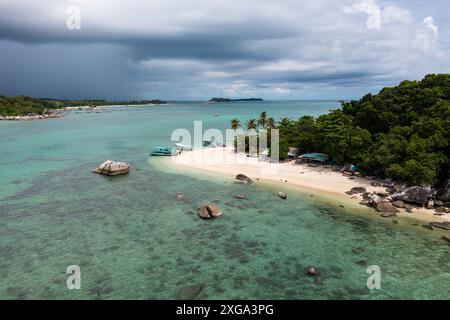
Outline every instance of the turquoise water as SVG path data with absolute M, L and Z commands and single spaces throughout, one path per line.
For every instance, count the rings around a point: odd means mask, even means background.
M 172 130 L 178 128 L 192 128 L 194 120 L 203 120 L 204 128 L 227 128 L 231 118 L 247 119 L 264 110 L 277 119 L 284 117 L 296 118 L 304 114 L 318 115 L 338 106 L 337 102 L 290 102 L 234 103 L 232 104 L 172 103 L 168 106 L 146 107 L 119 107 L 99 113 L 70 113 L 65 118 L 28 122 L 0 122 L 0 299 L 177 299 L 185 287 L 198 284 L 204 285 L 197 298 L 206 299 L 450 299 L 450 247 L 435 234 L 416 225 L 382 220 L 375 215 L 328 204 L 306 194 L 290 192 L 288 201 L 280 201 L 273 186 L 256 184 L 249 187 L 235 184 L 225 178 L 196 177 L 162 171 L 157 160 L 147 158 L 152 147 L 169 144 Z M 110 178 L 92 174 L 90 170 L 106 159 L 129 161 L 133 168 L 129 176 Z M 216 201 L 225 214 L 221 219 L 206 221 L 199 219 L 195 213 L 197 205 Z M 366 265 L 379 265 L 382 273 L 380 290 L 369 290 L 366 286 Z M 81 290 L 66 290 L 66 267 L 77 264 L 81 269 Z M 312 279 L 304 271 L 312 265 L 320 269 L 320 276 Z M 246 193 L 249 199 L 239 200 L 232 198 L 235 193 Z M 187 202 L 174 201 L 177 193 L 185 194 Z

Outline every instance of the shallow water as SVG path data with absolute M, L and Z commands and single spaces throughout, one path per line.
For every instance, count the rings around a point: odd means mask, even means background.
M 336 102 L 264 102 L 208 105 L 203 103 L 173 103 L 169 106 L 113 108 L 101 113 L 72 113 L 64 118 L 31 122 L 0 122 L 0 257 L 0 299 L 173 299 L 181 297 L 182 288 L 197 284 L 204 284 L 197 298 L 204 299 L 446 299 L 450 298 L 450 247 L 431 232 L 418 226 L 399 225 L 323 202 L 304 194 L 290 194 L 287 201 L 279 200 L 273 187 L 264 185 L 241 186 L 225 179 L 195 177 L 159 170 L 156 160 L 147 160 L 151 147 L 170 144 L 171 131 L 178 127 L 191 128 L 194 120 L 204 120 L 204 127 L 227 128 L 231 118 L 246 119 L 264 110 L 276 118 L 287 117 L 296 118 L 305 114 L 318 115 L 338 106 Z M 128 176 L 111 178 L 93 174 L 89 171 L 106 159 L 131 161 L 132 171 Z M 199 219 L 195 213 L 196 206 L 216 200 L 225 213 L 221 219 L 206 221 Z M 81 267 L 81 290 L 66 290 L 66 267 L 75 264 Z M 367 265 L 378 265 L 382 271 L 381 290 L 370 290 L 366 288 Z M 315 265 L 320 271 L 320 276 L 314 278 L 306 275 L 304 270 Z M 183 193 L 191 203 L 175 201 L 176 193 Z M 246 193 L 249 199 L 239 201 L 232 196 L 237 193 Z

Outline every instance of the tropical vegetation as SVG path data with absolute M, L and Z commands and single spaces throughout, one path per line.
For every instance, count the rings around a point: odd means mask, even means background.
M 277 126 L 280 131 L 280 160 L 287 159 L 287 152 L 290 147 L 297 147 L 302 152 L 319 152 L 324 153 L 337 164 L 355 164 L 364 174 L 391 178 L 415 184 L 435 184 L 444 181 L 450 177 L 450 74 L 432 74 L 419 81 L 404 81 L 397 86 L 382 89 L 377 95 L 367 94 L 359 100 L 343 102 L 341 108 L 318 117 L 304 116 L 297 120 L 284 118 L 277 123 L 271 122 L 271 128 Z M 267 128 L 266 113 L 262 113 L 259 121 L 249 121 L 247 127 L 254 126 L 254 122 L 261 127 Z
M 0 116 L 16 116 L 32 114 L 37 114 L 41 115 L 51 110 L 60 109 L 66 107 L 89 106 L 94 107 L 104 105 L 134 105 L 157 104 L 162 104 L 166 102 L 159 100 L 126 101 L 89 100 L 68 100 L 46 99 L 37 98 L 26 96 L 0 96 Z

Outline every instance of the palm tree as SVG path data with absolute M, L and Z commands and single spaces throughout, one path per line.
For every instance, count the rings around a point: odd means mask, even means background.
M 257 126 L 256 121 L 255 119 L 250 119 L 247 123 L 247 129 L 252 130 L 252 129 L 255 130 Z
M 275 129 L 276 127 L 276 120 L 275 122 L 274 117 L 273 119 L 272 117 L 268 119 L 267 122 L 267 126 L 272 129 Z
M 265 112 L 261 112 L 260 117 L 258 121 L 258 125 L 259 125 L 264 128 L 266 127 L 267 123 L 267 112 L 263 111 Z
M 231 122 L 231 129 L 236 130 L 241 127 L 240 121 L 237 119 L 232 119 Z

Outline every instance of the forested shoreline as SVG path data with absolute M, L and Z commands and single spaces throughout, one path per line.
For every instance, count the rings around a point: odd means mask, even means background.
M 0 96 L 0 116 L 24 116 L 32 114 L 33 115 L 42 115 L 53 112 L 62 108 L 86 106 L 95 107 L 105 105 L 136 105 L 159 104 L 164 104 L 167 102 L 157 99 L 154 100 L 112 101 L 101 99 L 65 100 L 40 98 L 25 96 Z
M 297 120 L 285 118 L 276 123 L 263 112 L 259 120 L 251 119 L 244 125 L 246 129 L 275 128 L 280 129 L 280 160 L 288 159 L 287 153 L 290 147 L 298 148 L 301 153 L 316 152 L 324 153 L 335 163 L 340 165 L 353 164 L 364 174 L 380 177 L 387 177 L 412 184 L 441 184 L 450 178 L 450 74 L 430 74 L 420 81 L 404 81 L 397 86 L 384 88 L 376 95 L 368 94 L 360 99 L 341 103 L 343 107 L 318 117 L 304 116 Z M 241 127 L 239 119 L 233 119 L 230 126 L 235 129 Z

